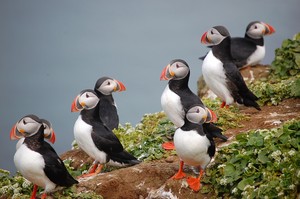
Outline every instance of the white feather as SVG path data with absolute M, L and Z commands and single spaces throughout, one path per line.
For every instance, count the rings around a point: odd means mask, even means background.
M 177 94 L 170 90 L 169 86 L 168 84 L 162 94 L 161 99 L 161 105 L 163 110 L 172 123 L 177 127 L 179 127 L 183 126 L 184 122 L 184 113 L 185 115 L 183 108 L 181 104 L 180 98 Z
M 213 55 L 212 51 L 210 51 L 205 58 L 202 65 L 202 73 L 205 81 L 207 85 L 222 101 L 226 102 L 227 105 L 232 104 L 234 101 L 233 97 L 231 96 L 230 92 L 227 87 L 225 71 L 223 67 L 223 63 Z
M 91 157 L 95 160 L 99 162 L 101 164 L 103 164 L 107 162 L 107 158 L 106 153 L 103 152 L 98 149 L 94 143 L 91 136 L 92 128 L 92 126 L 88 124 L 83 121 L 81 116 L 80 114 L 74 125 L 74 136 L 77 143 L 80 148 L 84 151 Z
M 210 146 L 210 142 L 206 136 L 202 136 L 197 133 L 198 132 L 194 130 L 186 131 L 181 130 L 183 129 L 178 128 L 175 133 L 174 138 L 174 143 L 177 155 L 179 156 L 181 160 L 185 162 L 187 164 L 193 166 L 198 166 L 200 165 L 202 169 L 205 169 L 206 167 L 209 163 L 211 159 L 209 155 L 207 153 L 208 147 Z
M 261 62 L 262 60 L 265 56 L 265 46 L 258 46 L 257 44 L 257 48 L 255 52 L 250 56 L 249 57 L 247 60 L 247 65 L 255 65 Z
M 14 156 L 14 162 L 17 169 L 26 179 L 39 186 L 45 189 L 45 192 L 49 192 L 55 188 L 57 186 L 45 175 L 44 171 L 45 163 L 43 157 L 40 153 L 34 151 L 28 148 L 26 144 L 21 144 L 18 148 Z

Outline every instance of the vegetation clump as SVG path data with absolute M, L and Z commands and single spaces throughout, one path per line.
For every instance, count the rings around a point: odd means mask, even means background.
M 264 129 L 258 130 L 253 130 L 247 133 L 243 133 L 236 136 L 236 140 L 229 145 L 221 148 L 216 156 L 214 163 L 206 172 L 206 176 L 203 181 L 211 185 L 205 185 L 201 192 L 206 192 L 215 191 L 216 197 L 231 198 L 267 198 L 296 198 L 300 185 L 300 120 L 293 120 L 285 123 L 282 127 L 268 130 Z
M 251 89 L 260 100 L 260 104 L 265 105 L 265 104 L 272 105 L 276 105 L 284 99 L 300 97 L 300 33 L 297 33 L 293 39 L 287 39 L 282 42 L 281 48 L 276 49 L 275 54 L 275 58 L 272 64 L 271 68 L 271 72 L 267 79 L 257 81 L 249 85 L 250 91 Z

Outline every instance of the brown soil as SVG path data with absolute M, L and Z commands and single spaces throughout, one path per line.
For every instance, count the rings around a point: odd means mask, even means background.
M 181 199 L 192 198 L 210 198 L 210 195 L 202 194 L 200 192 L 196 193 L 189 189 L 185 180 L 172 180 L 169 178 L 176 173 L 178 168 L 178 159 L 175 155 L 163 160 L 151 162 L 144 162 L 138 165 L 126 168 L 118 169 L 110 172 L 102 173 L 92 178 L 80 181 L 76 190 L 81 191 L 91 190 L 101 195 L 105 198 L 114 199 L 136 199 L 152 198 L 161 199 L 167 199 L 176 198 Z M 241 128 L 229 129 L 223 133 L 230 138 L 229 143 L 239 132 L 246 132 L 251 129 L 267 129 L 276 127 L 285 121 L 295 118 L 299 118 L 300 114 L 300 99 L 289 99 L 284 101 L 277 106 L 264 106 L 261 111 L 257 111 L 256 109 L 243 107 L 241 112 L 245 113 L 250 116 L 249 120 L 243 122 Z M 92 162 L 92 161 L 85 153 L 80 150 L 74 150 L 66 152 L 62 156 L 63 159 L 72 158 L 75 162 L 71 165 L 76 168 L 85 161 Z M 188 175 L 193 175 L 193 171 L 187 171 Z M 218 142 L 218 147 L 225 142 Z

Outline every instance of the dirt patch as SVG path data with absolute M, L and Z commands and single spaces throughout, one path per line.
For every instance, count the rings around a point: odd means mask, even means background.
M 200 192 L 196 193 L 189 189 L 185 180 L 172 180 L 169 178 L 177 172 L 179 159 L 175 156 L 172 156 L 162 160 L 150 162 L 144 162 L 138 165 L 132 167 L 124 168 L 105 173 L 101 173 L 93 178 L 82 180 L 77 186 L 77 190 L 83 192 L 81 191 L 91 190 L 101 195 L 105 198 L 114 199 L 130 198 L 135 199 L 155 198 L 156 199 L 191 198 L 189 199 L 198 198 L 210 198 L 210 195 L 202 194 Z M 284 101 L 277 106 L 263 106 L 261 112 L 253 108 L 242 107 L 241 111 L 249 116 L 249 120 L 242 122 L 242 127 L 238 128 L 230 129 L 224 132 L 226 136 L 230 137 L 229 143 L 237 134 L 253 129 L 270 129 L 278 126 L 285 121 L 300 117 L 300 99 L 289 99 Z M 74 168 L 78 168 L 84 162 L 92 163 L 93 161 L 83 151 L 76 149 L 65 153 L 62 155 L 62 159 L 72 158 L 75 161 L 71 164 Z M 187 169 L 186 171 L 188 175 L 194 175 L 192 171 Z M 224 142 L 217 142 L 219 148 Z

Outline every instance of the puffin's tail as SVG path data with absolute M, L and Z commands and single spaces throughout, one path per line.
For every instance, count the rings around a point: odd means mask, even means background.
M 122 167 L 125 166 L 132 166 L 141 163 L 141 161 L 137 159 L 132 155 L 125 150 L 123 150 L 123 151 L 119 153 L 115 153 L 109 154 L 110 161 L 108 163 L 109 165 Z
M 222 129 L 218 128 L 218 127 L 211 123 L 204 123 L 203 125 L 203 129 L 206 134 L 208 134 L 213 135 L 211 136 L 215 138 L 219 138 L 223 141 L 227 141 L 229 139 L 226 136 L 222 134 Z

